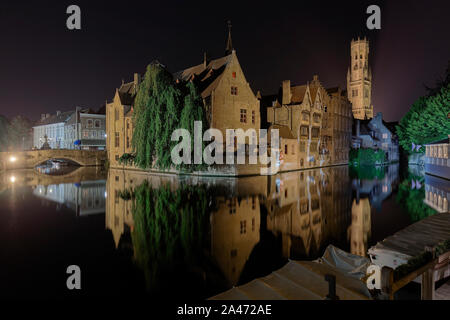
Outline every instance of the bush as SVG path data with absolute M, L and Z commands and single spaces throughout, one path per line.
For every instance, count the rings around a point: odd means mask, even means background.
M 386 153 L 382 150 L 367 149 L 363 149 L 359 148 L 360 149 L 351 149 L 349 155 L 350 164 L 357 166 L 362 165 L 370 165 L 381 164 L 385 163 L 386 159 Z

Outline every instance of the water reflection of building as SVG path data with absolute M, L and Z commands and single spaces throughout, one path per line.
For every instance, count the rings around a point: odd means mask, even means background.
M 361 199 L 354 199 L 352 205 L 352 221 L 350 226 L 348 229 L 348 236 L 350 244 L 350 253 L 361 256 L 366 256 L 368 248 L 368 240 L 370 236 L 371 230 L 371 209 L 368 197 Z
M 277 235 L 281 235 L 282 240 L 283 256 L 287 258 L 309 256 L 313 252 L 319 251 L 326 242 L 331 239 L 340 240 L 348 225 L 351 196 L 349 189 L 348 167 L 339 167 L 287 173 L 271 177 L 270 189 L 268 193 L 268 199 L 266 203 L 268 213 L 267 220 L 267 229 Z
M 450 192 L 450 184 L 449 180 L 445 180 L 434 176 L 426 175 L 425 178 L 425 197 L 424 202 L 429 206 L 435 210 L 439 212 L 449 212 Z
M 210 248 L 205 248 L 209 253 L 230 284 L 234 285 L 238 283 L 239 278 L 254 247 L 260 241 L 260 197 L 266 189 L 267 177 L 260 176 L 237 179 L 225 179 L 189 177 L 184 179 L 174 175 L 149 175 L 144 172 L 118 169 L 110 169 L 108 173 L 107 188 L 106 215 L 105 220 L 107 229 L 111 229 L 116 248 L 119 247 L 122 235 L 134 231 L 134 223 L 132 209 L 132 204 L 123 193 L 124 190 L 132 190 L 147 181 L 152 188 L 158 188 L 164 185 L 169 185 L 171 189 L 176 190 L 182 182 L 189 184 L 202 184 L 219 190 L 216 199 L 216 208 L 214 212 L 210 212 Z
M 260 205 L 258 196 L 253 195 L 240 198 L 239 197 L 227 198 L 221 197 L 217 199 L 218 210 L 211 214 L 211 254 L 214 258 L 230 284 L 235 285 L 237 284 L 242 271 L 254 247 L 260 241 Z
M 398 184 L 398 177 L 399 165 L 395 164 L 387 167 L 381 167 L 377 169 L 377 173 L 381 173 L 383 176 L 382 178 L 375 176 L 370 178 L 354 178 L 352 184 L 354 189 L 356 193 L 356 197 L 363 197 L 368 196 L 370 201 L 371 206 L 375 207 L 377 210 L 381 210 L 381 205 L 385 199 L 389 197 L 394 189 Z
M 76 212 L 79 216 L 106 212 L 105 211 L 105 180 L 100 180 L 96 181 L 83 181 L 79 183 L 58 184 L 46 185 L 37 185 L 33 192 L 34 195 L 41 198 L 64 205 Z

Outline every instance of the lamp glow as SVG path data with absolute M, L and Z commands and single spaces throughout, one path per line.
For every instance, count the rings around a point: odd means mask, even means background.
M 14 156 L 11 156 L 9 159 L 10 162 L 14 162 L 18 159 Z
M 11 176 L 10 179 L 10 180 L 13 184 L 16 180 L 16 177 L 15 176 Z

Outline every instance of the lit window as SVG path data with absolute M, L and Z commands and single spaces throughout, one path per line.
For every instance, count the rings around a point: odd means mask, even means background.
M 246 113 L 246 109 L 240 109 L 240 122 L 242 123 L 246 123 L 247 121 Z
M 236 78 L 236 72 L 232 72 L 232 77 L 235 78 Z
M 115 147 L 119 147 L 119 132 L 115 132 Z

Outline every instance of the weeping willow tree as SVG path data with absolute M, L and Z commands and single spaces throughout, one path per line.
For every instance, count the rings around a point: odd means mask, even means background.
M 156 189 L 152 188 L 146 180 L 144 183 L 133 190 L 131 198 L 133 202 L 132 209 L 134 224 L 134 228 L 131 235 L 134 249 L 134 255 L 136 263 L 144 272 L 148 291 L 153 292 L 165 291 L 170 282 L 187 272 L 195 273 L 199 270 L 206 270 L 205 266 L 201 265 L 205 261 L 204 250 L 208 247 L 209 239 L 209 213 L 215 208 L 212 193 L 204 187 L 186 185 L 182 185 L 175 191 L 168 186 L 164 186 Z M 177 290 L 182 290 L 183 285 L 179 282 Z
M 170 139 L 172 131 L 178 127 L 179 115 L 181 111 L 182 92 L 175 84 L 172 76 L 164 67 L 157 63 L 153 63 L 148 66 L 143 80 L 139 86 L 136 97 L 133 116 L 134 128 L 132 143 L 135 154 L 134 163 L 141 168 L 151 168 L 156 160 L 155 166 L 164 169 L 170 167 L 170 151 L 174 144 Z
M 133 161 L 138 167 L 145 169 L 155 167 L 159 169 L 167 169 L 172 166 L 171 155 L 171 150 L 179 142 L 170 140 L 174 129 L 183 128 L 189 130 L 192 138 L 194 134 L 194 121 L 202 121 L 203 128 L 208 126 L 202 100 L 198 93 L 196 86 L 193 82 L 175 82 L 172 75 L 161 65 L 157 63 L 151 63 L 147 68 L 143 80 L 139 86 L 135 100 L 135 106 L 133 117 L 134 128 L 132 143 L 134 152 Z M 176 167 L 191 170 L 198 169 L 198 167 L 188 165 Z

